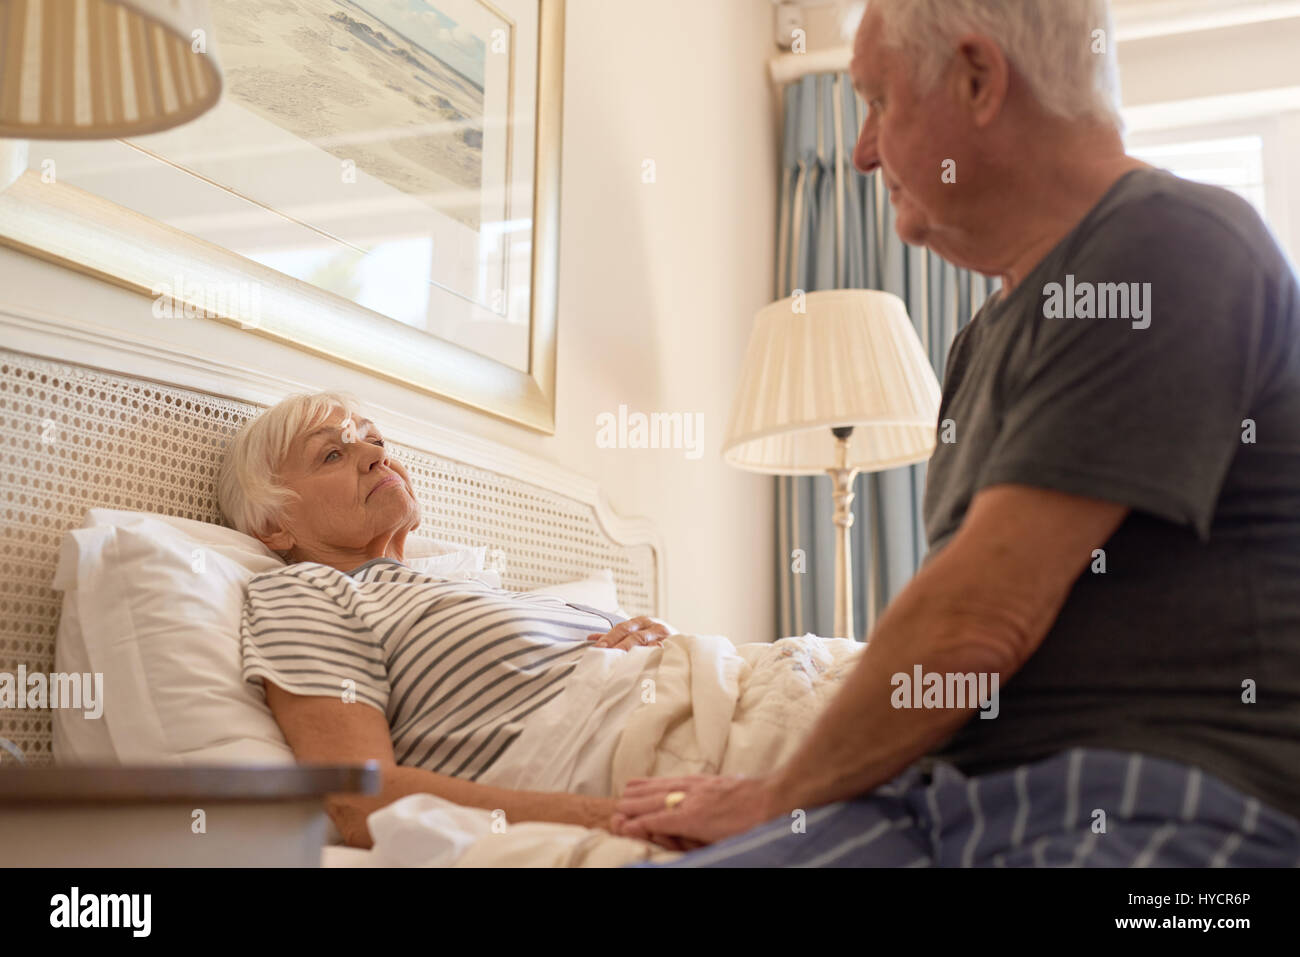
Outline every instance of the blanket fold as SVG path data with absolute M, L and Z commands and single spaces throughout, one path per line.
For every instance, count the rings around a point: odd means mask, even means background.
M 724 636 L 676 634 L 665 640 L 663 657 L 650 687 L 636 689 L 642 699 L 621 729 L 612 758 L 611 779 L 615 795 L 633 778 L 711 774 L 754 776 L 770 772 L 786 761 L 797 749 L 856 662 L 864 646 L 852 640 L 822 638 L 808 634 L 768 643 L 735 645 Z M 497 812 L 459 806 L 429 794 L 406 796 L 368 818 L 376 852 L 384 863 L 402 866 L 617 866 L 639 860 L 665 860 L 679 856 L 655 845 L 577 826 L 531 822 L 509 823 Z

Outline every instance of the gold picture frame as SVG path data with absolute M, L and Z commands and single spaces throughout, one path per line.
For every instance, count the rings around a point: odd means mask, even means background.
M 0 244 L 77 270 L 158 300 L 160 278 L 185 277 L 171 293 L 177 307 L 265 336 L 380 377 L 547 434 L 555 431 L 559 227 L 565 0 L 538 0 L 537 88 L 529 290 L 528 371 L 520 369 L 391 319 L 370 309 L 72 185 L 45 181 L 36 163 L 0 194 Z M 246 300 L 233 292 L 250 287 L 257 291 L 256 309 L 250 314 Z M 211 290 L 232 290 L 214 302 Z M 197 303 L 191 289 L 209 290 Z

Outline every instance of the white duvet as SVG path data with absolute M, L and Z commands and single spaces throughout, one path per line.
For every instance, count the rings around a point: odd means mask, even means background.
M 736 646 L 723 636 L 671 635 L 661 648 L 641 648 L 628 652 L 594 649 L 570 676 L 565 692 L 529 718 L 527 728 L 481 783 L 510 788 L 617 796 L 629 778 L 695 774 L 751 775 L 767 772 L 785 761 L 799 745 L 864 648 L 859 642 L 810 635 Z M 424 793 L 401 799 L 368 817 L 377 863 L 394 866 L 617 866 L 639 860 L 669 861 L 680 855 L 645 842 L 573 825 L 507 821 L 503 812 L 463 807 Z

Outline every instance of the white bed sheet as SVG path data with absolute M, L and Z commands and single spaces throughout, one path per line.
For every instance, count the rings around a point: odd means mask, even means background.
M 585 702 L 582 693 L 551 709 L 536 733 L 543 751 L 524 750 L 509 767 L 524 777 L 513 786 L 543 790 L 527 775 L 536 772 L 549 790 L 559 783 L 584 781 L 593 787 L 609 779 L 612 794 L 620 793 L 629 778 L 696 774 L 755 775 L 779 766 L 797 749 L 855 664 L 864 646 L 852 641 L 811 636 L 736 646 L 723 636 L 674 635 L 667 640 L 654 675 L 653 698 L 643 700 L 640 683 L 644 663 L 610 658 L 615 690 L 609 693 L 592 684 Z M 429 794 L 414 794 L 394 802 L 367 818 L 378 860 L 398 866 L 527 867 L 611 867 L 641 860 L 666 861 L 679 856 L 656 845 L 577 826 L 535 822 L 507 823 L 488 810 L 461 807 Z M 610 720 L 629 698 L 628 688 L 636 689 L 636 700 L 625 719 Z M 606 666 L 592 664 L 589 675 L 598 677 Z M 584 736 L 593 734 L 597 747 L 588 749 Z M 581 710 L 594 700 L 595 714 Z M 541 739 L 557 734 L 559 743 Z M 604 759 L 607 766 L 591 770 Z
M 559 792 L 606 797 L 616 795 L 611 777 L 614 754 L 631 713 L 654 696 L 656 677 L 665 648 L 644 646 L 627 650 L 589 649 L 567 679 L 564 692 L 528 718 L 525 728 L 511 748 L 479 778 L 479 783 L 508 789 Z
M 640 647 L 628 651 L 592 649 L 569 677 L 565 692 L 530 717 L 523 733 L 503 758 L 480 778 L 480 783 L 506 788 L 606 796 L 613 794 L 610 775 L 614 752 L 628 717 L 650 692 L 664 650 L 659 647 Z M 340 843 L 323 847 L 321 867 L 365 867 L 406 866 L 405 860 L 387 865 L 376 851 L 349 847 Z M 430 796 L 408 796 L 403 807 L 409 815 L 424 812 L 414 827 L 413 837 L 430 836 L 430 811 L 447 812 L 454 806 Z M 475 826 L 476 812 L 467 812 L 449 820 L 441 817 L 438 831 L 463 835 L 480 832 Z M 576 835 L 557 826 L 555 833 L 533 833 L 533 840 L 558 848 L 567 844 L 571 853 Z M 471 842 L 461 837 L 432 866 L 440 866 L 461 855 Z M 651 846 L 644 849 L 623 848 L 624 857 L 639 859 L 662 849 Z M 498 852 L 503 842 L 493 842 Z

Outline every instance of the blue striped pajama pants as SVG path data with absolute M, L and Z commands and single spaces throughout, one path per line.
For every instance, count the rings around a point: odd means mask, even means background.
M 931 776 L 914 766 L 862 797 L 808 810 L 800 833 L 793 817 L 776 819 L 747 832 L 660 864 L 640 863 L 633 867 L 771 867 L 1080 866 L 1119 867 L 1300 866 L 1300 822 L 1195 767 L 1135 752 L 1074 748 L 1044 760 L 969 778 L 948 763 L 937 763 Z

